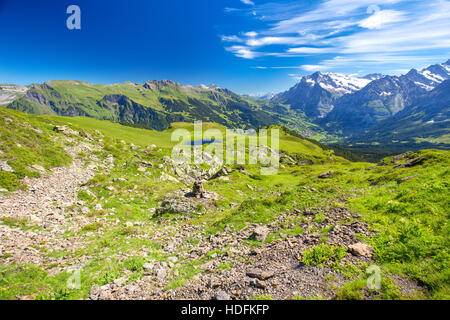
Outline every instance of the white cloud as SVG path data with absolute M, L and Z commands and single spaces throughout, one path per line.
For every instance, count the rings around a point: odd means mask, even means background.
M 301 68 L 306 71 L 311 72 L 321 71 L 325 70 L 329 70 L 331 68 L 323 65 L 302 65 Z
M 377 54 L 353 54 L 355 55 L 343 56 L 337 56 L 331 59 L 327 59 L 316 65 L 312 65 L 306 64 L 299 67 L 306 71 L 332 71 L 332 70 L 350 66 L 357 68 L 367 66 L 371 66 L 377 68 L 381 65 L 403 66 L 406 68 L 391 69 L 394 71 L 405 70 L 409 70 L 412 66 L 420 69 L 420 66 L 433 64 L 437 61 L 444 61 L 447 56 L 446 54 L 425 56 L 405 55 Z M 361 74 L 361 69 L 357 71 Z
M 240 0 L 241 2 L 247 5 L 249 5 L 254 6 L 254 2 L 250 0 Z
M 232 52 L 238 57 L 244 58 L 247 59 L 252 59 L 262 55 L 262 54 L 251 50 L 244 46 L 234 46 L 226 48 L 228 51 Z
M 401 69 L 408 64 L 412 65 L 420 63 L 437 62 L 436 58 L 447 60 L 450 49 L 450 0 L 430 0 L 426 1 L 402 0 L 323 0 L 309 7 L 299 2 L 272 2 L 260 5 L 254 5 L 251 10 L 257 13 L 257 18 L 262 22 L 267 21 L 266 27 L 259 30 L 241 33 L 237 36 L 222 37 L 223 41 L 235 43 L 234 49 L 226 48 L 237 56 L 248 59 L 267 56 L 280 57 L 316 56 L 323 54 L 333 55 L 329 58 L 300 66 L 304 71 L 311 71 L 333 69 L 349 66 L 362 70 L 371 65 L 393 65 L 392 71 Z
M 246 41 L 246 44 L 249 46 L 255 47 L 271 45 L 277 45 L 284 44 L 286 45 L 298 43 L 304 43 L 305 41 L 299 38 L 295 37 L 274 37 L 270 36 L 272 37 L 252 38 Z
M 393 10 L 381 10 L 374 13 L 369 17 L 361 21 L 360 21 L 358 25 L 364 28 L 371 29 L 379 29 L 382 27 L 394 22 L 399 22 L 405 20 L 404 14 L 406 13 L 402 12 Z
M 251 31 L 252 32 L 248 32 L 244 33 L 245 36 L 250 37 L 255 37 L 259 34 L 257 32 Z
M 326 48 L 308 47 L 298 47 L 294 48 L 290 48 L 286 51 L 289 53 L 306 54 L 312 54 L 327 53 L 335 51 L 335 49 L 333 48 Z
M 221 36 L 221 40 L 225 42 L 242 42 L 243 40 L 237 36 L 235 35 L 231 35 L 233 36 Z

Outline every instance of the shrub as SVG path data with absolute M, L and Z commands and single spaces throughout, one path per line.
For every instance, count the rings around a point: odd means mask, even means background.
M 322 267 L 326 266 L 330 266 L 337 267 L 342 259 L 347 255 L 346 248 L 322 244 L 306 250 L 305 250 L 303 254 L 303 263 L 307 266 L 312 265 Z

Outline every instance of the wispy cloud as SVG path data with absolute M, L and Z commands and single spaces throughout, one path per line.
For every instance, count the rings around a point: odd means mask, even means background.
M 241 2 L 247 5 L 249 5 L 253 6 L 254 4 L 254 2 L 250 0 L 240 0 Z
M 410 64 L 425 62 L 437 57 L 446 57 L 450 51 L 450 0 L 430 0 L 426 1 L 410 0 L 322 0 L 316 4 L 307 6 L 297 1 L 270 3 L 260 5 L 252 3 L 251 11 L 256 13 L 256 18 L 266 24 L 263 28 L 222 37 L 223 41 L 232 44 L 225 47 L 238 57 L 249 59 L 268 57 L 291 57 L 308 56 L 312 61 L 298 67 L 306 71 L 338 69 L 346 64 L 359 68 L 372 64 L 399 64 L 400 69 L 405 61 Z M 248 0 L 240 0 L 244 2 L 253 2 Z

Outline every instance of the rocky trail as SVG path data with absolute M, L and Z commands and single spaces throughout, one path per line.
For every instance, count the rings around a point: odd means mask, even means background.
M 216 210 L 215 201 L 221 197 L 217 193 L 205 190 L 196 171 L 192 189 L 181 188 L 168 193 L 158 208 L 147 208 L 148 216 L 139 222 L 121 221 L 110 216 L 117 212 L 114 208 L 104 211 L 99 203 L 101 214 L 91 214 L 84 201 L 78 199 L 79 190 L 90 192 L 88 182 L 99 173 L 107 176 L 114 165 L 114 159 L 111 155 L 101 161 L 93 152 L 103 150 L 103 146 L 88 139 L 75 139 L 65 136 L 66 151 L 73 159 L 71 166 L 54 168 L 48 171 L 42 168 L 36 167 L 42 173 L 40 178 L 25 178 L 26 189 L 0 195 L 0 217 L 4 223 L 0 225 L 0 264 L 5 266 L 28 264 L 44 267 L 52 276 L 65 271 L 74 266 L 81 268 L 94 260 L 103 262 L 116 261 L 121 264 L 137 256 L 147 257 L 142 267 L 142 274 L 127 270 L 103 284 L 92 284 L 87 299 L 216 299 L 220 300 L 237 299 L 253 299 L 260 296 L 267 296 L 274 299 L 314 298 L 331 299 L 336 298 L 336 289 L 348 280 L 343 273 L 329 265 L 307 265 L 304 261 L 305 252 L 323 244 L 341 248 L 345 253 L 339 262 L 341 266 L 373 264 L 371 247 L 360 240 L 360 236 L 371 237 L 374 233 L 357 212 L 351 212 L 343 206 L 312 207 L 307 209 L 295 209 L 278 215 L 275 220 L 266 224 L 247 223 L 245 227 L 238 231 L 227 226 L 223 230 L 211 235 L 206 235 L 207 223 L 191 223 L 191 211 L 201 205 L 208 210 Z M 109 253 L 110 248 L 104 247 L 99 239 L 109 230 L 118 230 L 128 232 L 131 227 L 139 231 L 125 236 L 117 251 Z M 155 245 L 158 258 L 151 258 L 155 248 L 142 247 L 128 251 L 127 247 L 131 241 L 146 241 Z M 410 281 L 401 278 L 397 278 L 406 294 L 422 289 Z M 87 233 L 79 232 L 84 226 L 97 223 L 103 227 Z M 302 233 L 294 235 L 282 234 L 283 230 L 301 227 Z M 88 254 L 74 254 L 88 245 L 92 247 Z M 187 173 L 193 168 L 184 168 L 182 176 L 191 177 Z M 317 230 L 328 230 L 325 240 Z M 157 170 L 162 178 L 165 174 L 163 165 Z M 264 242 L 268 237 L 276 234 L 280 237 Z M 115 186 L 107 186 L 109 191 L 115 192 Z M 220 176 L 231 173 L 225 170 Z M 145 176 L 146 167 L 140 171 Z M 19 300 L 29 296 L 17 296 Z M 333 200 L 342 203 L 342 198 Z M 131 189 L 128 194 L 138 191 Z M 169 213 L 169 217 L 159 215 Z
M 357 240 L 357 234 L 372 235 L 365 222 L 351 221 L 355 217 L 361 217 L 343 208 L 336 208 L 326 211 L 326 219 L 319 223 L 313 223 L 314 215 L 319 211 L 316 207 L 310 211 L 302 212 L 296 211 L 282 215 L 274 222 L 265 227 L 251 225 L 236 233 L 227 228 L 224 232 L 206 238 L 199 237 L 200 241 L 194 248 L 186 244 L 186 240 L 193 235 L 198 228 L 188 225 L 181 226 L 176 234 L 163 249 L 173 256 L 169 260 L 176 262 L 180 260 L 193 260 L 203 257 L 210 251 L 221 253 L 212 255 L 213 259 L 195 267 L 202 271 L 185 284 L 174 289 L 167 289 L 168 279 L 178 272 L 174 263 L 158 262 L 144 264 L 144 278 L 124 286 L 124 279 L 91 289 L 90 299 L 217 299 L 221 300 L 236 299 L 251 299 L 264 294 L 275 299 L 284 299 L 316 297 L 327 299 L 334 298 L 334 289 L 345 281 L 344 276 L 329 267 L 305 266 L 302 262 L 302 253 L 320 243 L 320 235 L 310 232 L 296 236 L 276 240 L 271 243 L 260 246 L 245 246 L 245 240 L 257 238 L 262 241 L 271 233 L 279 231 L 281 225 L 289 221 L 294 216 L 303 215 L 307 217 L 304 225 L 305 229 L 332 224 L 338 222 L 345 222 L 331 230 L 328 243 L 343 246 L 352 252 L 341 262 L 356 264 L 361 262 L 370 263 L 372 254 L 370 248 Z M 164 238 L 166 234 L 156 233 L 154 238 Z M 225 265 L 231 266 L 225 270 L 219 267 Z M 369 250 L 358 250 L 361 246 Z M 418 288 L 413 285 L 411 290 Z M 353 246 L 358 249 L 352 251 Z
M 79 237 L 63 237 L 64 233 L 71 230 L 77 230 L 89 222 L 85 217 L 77 215 L 71 208 L 78 204 L 82 204 L 77 197 L 80 186 L 85 183 L 95 175 L 95 169 L 91 166 L 86 166 L 83 160 L 75 158 L 80 150 L 93 150 L 94 146 L 84 143 L 65 149 L 74 159 L 70 166 L 54 168 L 48 172 L 41 168 L 41 178 L 24 178 L 23 183 L 28 186 L 26 190 L 19 190 L 6 195 L 0 193 L 0 218 L 8 224 L 0 224 L 0 236 L 2 240 L 0 244 L 0 263 L 6 265 L 13 263 L 18 264 L 28 263 L 38 265 L 67 265 L 71 262 L 49 257 L 49 253 L 60 250 L 74 250 L 80 246 L 82 241 Z M 52 272 L 62 271 L 59 267 Z

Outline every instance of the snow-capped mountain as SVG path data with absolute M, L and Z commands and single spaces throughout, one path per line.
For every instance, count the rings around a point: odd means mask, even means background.
M 305 84 L 311 87 L 318 85 L 329 92 L 334 93 L 340 95 L 351 93 L 360 90 L 372 81 L 369 79 L 353 77 L 338 73 L 333 73 L 329 72 L 325 73 L 317 72 L 313 74 L 303 77 L 297 85 L 297 87 L 302 86 L 300 85 Z
M 388 144 L 394 141 L 405 141 L 413 143 L 417 137 L 425 138 L 427 142 L 433 142 L 436 138 L 444 136 L 448 133 L 448 128 L 450 124 L 450 79 L 436 86 L 433 90 L 429 91 L 415 100 L 401 111 L 391 117 L 381 121 L 360 136 L 354 137 L 352 141 L 363 143 L 368 141 L 375 142 L 382 144 Z
M 369 78 L 359 78 L 337 73 L 327 73 L 315 72 L 317 73 L 302 77 L 298 83 L 287 91 L 276 95 L 271 100 L 289 104 L 294 109 L 299 109 L 305 112 L 306 115 L 313 118 L 321 118 L 325 116 L 334 108 L 334 101 L 343 95 L 353 93 L 360 90 L 369 84 L 373 80 Z
M 342 74 L 336 73 L 323 73 L 325 74 L 318 73 L 316 80 L 306 77 L 308 82 L 312 82 L 316 81 L 321 87 L 331 92 L 341 95 L 345 94 L 352 93 L 361 89 L 372 81 L 369 79 L 353 77 Z
M 410 70 L 407 74 L 399 76 L 387 76 L 374 80 L 362 89 L 351 94 L 344 95 L 335 101 L 333 110 L 328 113 L 325 118 L 320 120 L 320 124 L 326 126 L 332 131 L 336 132 L 340 132 L 347 136 L 366 130 L 380 121 L 395 115 L 418 98 L 424 95 L 435 88 L 446 80 L 450 79 L 450 60 L 445 63 L 433 65 L 419 71 L 415 69 Z
M 450 78 L 450 60 L 445 63 L 432 65 L 419 71 L 413 69 L 404 76 L 407 77 L 413 81 L 416 85 L 420 86 L 426 90 L 429 91 L 433 90 L 437 85 Z
M 5 105 L 11 102 L 17 98 L 23 96 L 27 92 L 28 88 L 24 86 L 7 84 L 0 84 L 0 105 Z

